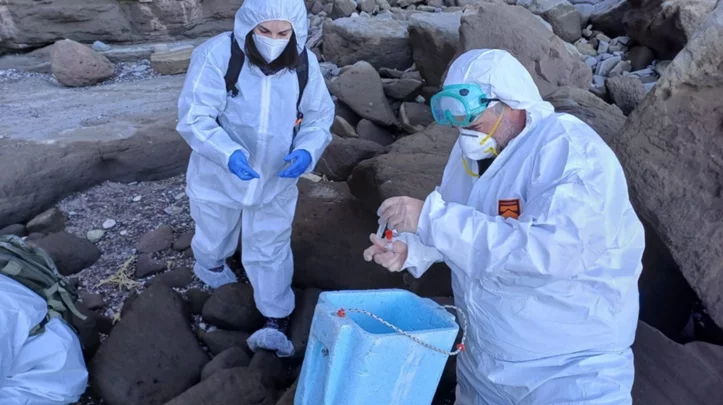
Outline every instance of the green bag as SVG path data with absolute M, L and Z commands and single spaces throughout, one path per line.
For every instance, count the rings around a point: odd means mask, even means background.
M 0 236 L 0 273 L 13 279 L 31 290 L 46 300 L 48 307 L 48 313 L 45 319 L 31 331 L 31 336 L 43 332 L 45 324 L 53 318 L 60 317 L 73 329 L 78 332 L 74 326 L 73 315 L 82 320 L 88 319 L 77 308 L 74 303 L 79 298 L 75 289 L 64 277 L 60 275 L 54 263 L 47 253 L 41 249 L 29 246 L 19 237 L 12 235 Z

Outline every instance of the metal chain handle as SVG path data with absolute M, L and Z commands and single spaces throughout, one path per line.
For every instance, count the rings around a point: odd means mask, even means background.
M 458 307 L 451 305 L 444 305 L 443 308 L 455 310 L 462 321 L 462 337 L 460 343 L 456 345 L 456 350 L 451 352 L 437 348 L 400 329 L 376 315 L 368 311 L 359 309 L 339 309 L 336 314 L 340 317 L 345 317 L 346 313 L 353 312 L 367 315 L 390 328 L 399 333 L 409 338 L 419 344 L 432 350 L 448 356 L 454 356 L 465 350 L 466 333 L 467 325 L 466 317 L 463 311 Z

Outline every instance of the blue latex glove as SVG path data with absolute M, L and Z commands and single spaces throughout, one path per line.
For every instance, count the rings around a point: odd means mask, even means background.
M 238 176 L 242 180 L 250 180 L 254 178 L 258 179 L 260 177 L 258 173 L 253 170 L 248 163 L 246 156 L 239 150 L 233 152 L 229 160 L 228 166 L 230 171 Z
M 281 172 L 279 174 L 280 177 L 289 178 L 297 178 L 303 174 L 308 168 L 311 163 L 312 158 L 309 152 L 303 149 L 299 149 L 294 151 L 283 159 L 287 162 L 293 161 L 291 165 Z

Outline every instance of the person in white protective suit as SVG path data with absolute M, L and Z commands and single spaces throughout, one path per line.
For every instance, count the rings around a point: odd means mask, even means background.
M 634 372 L 632 346 L 639 312 L 637 283 L 642 267 L 644 230 L 630 203 L 624 173 L 613 152 L 593 129 L 573 116 L 555 113 L 552 105 L 543 101 L 529 72 L 505 50 L 471 50 L 458 57 L 450 67 L 442 89 L 430 102 L 437 123 L 458 126 L 460 135 L 444 171 L 442 183 L 423 201 L 401 196 L 385 200 L 379 210 L 380 221 L 399 233 L 389 252 L 377 235 L 370 236 L 373 244 L 363 255 L 393 272 L 405 269 L 418 278 L 434 263 L 444 261 L 451 269 L 455 303 L 469 316 L 467 349 L 458 357 L 458 380 L 456 405 L 630 404 Z
M 307 35 L 307 12 L 303 0 L 246 0 L 236 14 L 233 35 L 221 34 L 209 40 L 194 50 L 184 86 L 179 99 L 179 122 L 176 129 L 192 148 L 187 175 L 187 189 L 192 217 L 196 224 L 192 247 L 196 261 L 193 272 L 213 289 L 238 280 L 224 261 L 235 252 L 241 236 L 242 264 L 253 288 L 256 307 L 267 319 L 265 326 L 250 337 L 248 343 L 252 350 L 260 348 L 276 351 L 279 356 L 293 355 L 293 346 L 286 336 L 289 316 L 294 309 L 295 299 L 291 288 L 293 261 L 290 240 L 298 194 L 297 183 L 300 176 L 311 171 L 332 139 L 330 130 L 334 117 L 334 104 L 324 82 L 317 59 L 305 46 Z M 226 91 L 225 77 L 231 55 L 231 37 L 237 42 L 245 57 L 237 82 L 235 96 Z M 308 80 L 297 110 L 297 101 L 301 87 L 296 70 L 304 51 L 308 60 Z
M 65 405 L 77 402 L 86 389 L 88 378 L 88 374 L 78 336 L 61 318 L 53 318 L 44 325 L 44 329 L 41 333 L 30 336 L 30 331 L 44 320 L 48 313 L 46 301 L 31 290 L 7 276 L 0 275 L 0 405 Z

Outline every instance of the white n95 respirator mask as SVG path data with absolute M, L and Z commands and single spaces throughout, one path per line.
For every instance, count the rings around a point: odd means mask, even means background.
M 488 134 L 468 129 L 460 128 L 460 137 L 459 142 L 462 153 L 468 158 L 474 160 L 481 160 L 492 157 L 497 155 L 497 142 Z
M 481 160 L 492 157 L 497 155 L 497 142 L 492 136 L 499 126 L 504 115 L 502 113 L 489 134 L 465 128 L 459 128 L 460 137 L 459 141 L 462 152 L 467 158 L 474 160 Z
M 270 63 L 277 59 L 283 52 L 289 43 L 289 39 L 275 39 L 253 33 L 253 37 L 255 45 L 261 56 L 265 59 L 267 63 Z

